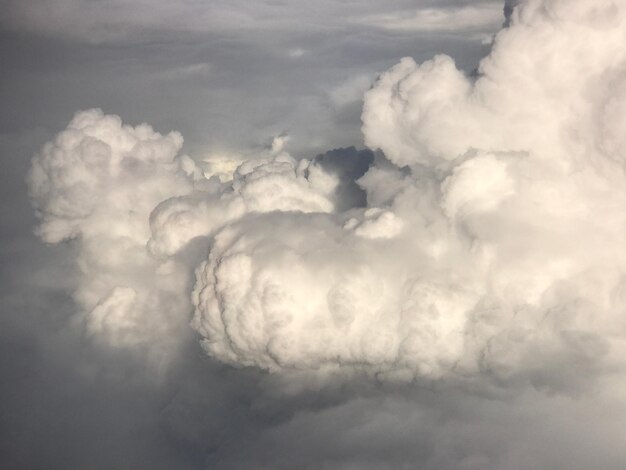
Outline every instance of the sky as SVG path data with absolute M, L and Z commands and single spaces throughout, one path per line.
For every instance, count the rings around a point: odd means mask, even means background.
M 484 469 L 505 470 L 625 468 L 626 382 L 626 258 L 622 249 L 626 223 L 626 4 L 621 0 L 351 0 L 165 1 L 77 0 L 0 0 L 0 221 L 0 464 L 6 469 Z

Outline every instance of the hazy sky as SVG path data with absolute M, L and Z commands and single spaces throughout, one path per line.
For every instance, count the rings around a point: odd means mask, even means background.
M 626 127 L 626 5 L 620 0 L 528 0 L 512 15 L 510 29 L 493 39 L 516 2 L 465 0 L 270 0 L 244 1 L 0 0 L 0 219 L 0 467 L 8 469 L 484 469 L 511 470 L 625 468 L 623 430 L 626 423 L 623 310 L 626 306 L 626 260 L 623 254 Z

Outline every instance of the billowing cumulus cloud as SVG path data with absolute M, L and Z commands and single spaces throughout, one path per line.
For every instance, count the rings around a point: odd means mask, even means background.
M 625 9 L 614 2 L 527 2 L 513 14 L 511 26 L 497 36 L 491 55 L 482 61 L 475 83 L 458 70 L 450 57 L 440 56 L 420 66 L 408 58 L 383 75 L 366 97 L 363 116 L 366 144 L 383 152 L 393 165 L 377 164 L 360 180 L 371 208 L 332 216 L 305 217 L 279 214 L 231 225 L 215 241 L 208 260 L 199 270 L 194 326 L 204 335 L 208 352 L 231 362 L 277 369 L 355 368 L 395 377 L 436 376 L 487 371 L 506 378 L 529 374 L 541 376 L 550 368 L 568 369 L 572 360 L 592 368 L 617 362 L 625 324 L 622 319 L 625 260 L 620 248 L 626 221 L 620 212 L 624 202 L 623 145 L 615 140 L 624 134 L 626 121 L 619 111 L 624 76 Z
M 81 278 L 76 295 L 91 334 L 125 346 L 168 343 L 176 329 L 190 320 L 208 354 L 232 365 L 257 367 L 279 373 L 347 374 L 363 373 L 390 380 L 471 378 L 486 375 L 501 381 L 527 381 L 551 388 L 576 386 L 582 369 L 586 374 L 622 367 L 626 281 L 626 256 L 622 253 L 626 175 L 624 171 L 626 123 L 626 7 L 611 0 L 526 0 L 507 12 L 509 25 L 495 37 L 491 53 L 481 62 L 477 77 L 467 77 L 447 55 L 419 64 L 407 58 L 382 75 L 365 97 L 362 119 L 365 144 L 378 153 L 338 153 L 298 161 L 284 150 L 284 137 L 275 138 L 272 147 L 235 165 L 219 160 L 200 163 L 179 154 L 182 142 L 179 134 L 159 135 L 147 126 L 124 127 L 118 118 L 95 111 L 80 112 L 65 130 L 35 158 L 28 182 L 42 222 L 38 233 L 47 243 L 76 238 Z
M 95 338 L 115 347 L 145 350 L 160 359 L 170 353 L 188 323 L 191 310 L 191 281 L 198 254 L 205 252 L 210 238 L 221 229 L 251 214 L 280 213 L 329 213 L 343 204 L 360 202 L 363 193 L 353 182 L 355 171 L 365 172 L 371 158 L 369 153 L 356 151 L 341 160 L 331 152 L 311 162 L 307 160 L 296 161 L 282 149 L 287 137 L 277 137 L 266 151 L 245 161 L 211 158 L 199 164 L 180 152 L 183 138 L 176 132 L 163 136 L 145 124 L 135 127 L 123 125 L 119 116 L 105 115 L 99 109 L 77 113 L 66 129 L 45 145 L 34 159 L 28 178 L 31 196 L 41 223 L 36 232 L 46 243 L 58 243 L 67 240 L 75 241 L 80 279 L 75 297 L 81 309 L 87 332 Z
M 175 337 L 174 331 L 184 325 L 189 303 L 184 291 L 189 275 L 174 262 L 160 263 L 151 257 L 145 248 L 150 236 L 148 217 L 158 203 L 171 196 L 186 194 L 193 188 L 193 174 L 188 174 L 190 159 L 177 155 L 183 139 L 177 132 L 162 136 L 146 125 L 135 127 L 125 126 L 118 117 L 105 115 L 98 109 L 76 114 L 66 129 L 44 147 L 34 159 L 28 180 L 32 198 L 41 222 L 37 232 L 45 242 L 56 243 L 66 240 L 77 240 L 77 262 L 81 275 L 75 298 L 84 312 L 87 332 L 115 346 L 149 347 L 156 336 L 164 341 L 157 348 L 162 350 L 170 346 L 167 337 Z

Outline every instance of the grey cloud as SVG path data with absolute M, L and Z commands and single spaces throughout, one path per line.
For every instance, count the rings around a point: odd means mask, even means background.
M 475 11 L 478 23 L 484 22 L 479 17 L 489 13 L 481 10 L 497 5 L 494 1 L 449 0 L 445 1 L 422 0 L 418 3 L 405 0 L 396 0 L 385 5 L 367 0 L 359 0 L 347 3 L 323 0 L 314 5 L 304 1 L 261 1 L 252 3 L 241 1 L 218 1 L 208 2 L 196 1 L 177 3 L 140 1 L 131 3 L 115 0 L 92 2 L 84 0 L 54 0 L 50 1 L 32 0 L 23 3 L 13 0 L 3 0 L 3 22 L 11 27 L 25 29 L 42 34 L 71 37 L 91 43 L 124 41 L 135 37 L 139 34 L 151 34 L 159 30 L 167 32 L 203 32 L 210 31 L 264 34 L 271 31 L 283 34 L 296 31 L 303 25 L 310 31 L 331 31 L 346 28 L 346 18 L 373 18 L 391 11 L 411 16 L 423 10 L 428 14 L 422 18 L 425 28 L 431 29 L 433 18 L 449 17 L 453 22 L 443 29 L 450 31 L 461 30 L 466 26 L 463 22 L 455 24 L 459 12 Z M 365 21 L 373 26 L 377 21 Z M 434 29 L 441 29 L 442 24 Z
M 514 9 L 520 2 L 519 0 L 505 0 L 504 11 L 505 21 L 505 25 L 509 25 L 510 19 Z

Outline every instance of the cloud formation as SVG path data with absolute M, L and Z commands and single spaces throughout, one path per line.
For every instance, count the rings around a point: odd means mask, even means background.
M 199 270 L 194 324 L 206 338 L 208 352 L 231 362 L 273 369 L 352 368 L 397 377 L 461 375 L 487 371 L 502 378 L 530 375 L 541 381 L 549 368 L 566 370 L 572 360 L 592 368 L 617 362 L 624 328 L 621 316 L 625 261 L 620 248 L 626 221 L 620 212 L 624 202 L 623 144 L 625 119 L 620 111 L 624 72 L 625 9 L 611 1 L 592 5 L 588 2 L 528 1 L 515 10 L 511 25 L 497 36 L 491 54 L 482 61 L 476 83 L 459 71 L 449 57 L 441 56 L 419 66 L 409 58 L 383 75 L 365 99 L 363 132 L 368 146 L 382 150 L 392 165 L 374 165 L 359 182 L 367 194 L 369 208 L 349 215 L 302 217 L 279 215 L 233 224 L 217 238 L 207 262 Z
M 385 5 L 369 0 L 356 0 L 347 4 L 330 0 L 320 0 L 315 6 L 302 0 L 295 0 L 285 3 L 260 0 L 254 4 L 240 0 L 215 0 L 209 3 L 198 0 L 192 0 L 182 3 L 137 1 L 130 4 L 121 0 L 106 0 L 94 3 L 87 0 L 30 0 L 26 2 L 15 0 L 3 0 L 3 14 L 0 20 L 12 28 L 19 28 L 47 35 L 69 37 L 91 43 L 116 42 L 136 36 L 138 31 L 149 34 L 159 31 L 200 33 L 210 31 L 260 32 L 270 30 L 286 32 L 297 31 L 303 18 L 306 18 L 307 28 L 320 31 L 332 31 L 342 27 L 345 17 L 363 25 L 405 30 L 440 31 L 457 31 L 492 26 L 503 9 L 499 2 L 478 0 L 474 5 L 467 5 L 467 0 L 447 0 L 443 1 L 423 0 L 417 1 L 397 0 Z M 412 19 L 402 21 L 400 16 Z
M 34 159 L 28 179 L 32 199 L 41 221 L 37 233 L 47 244 L 77 239 L 78 248 L 76 261 L 81 274 L 75 297 L 84 314 L 87 332 L 114 346 L 143 348 L 151 346 L 155 336 L 161 339 L 156 349 L 161 351 L 170 346 L 168 337 L 174 339 L 176 329 L 184 326 L 189 303 L 184 293 L 189 275 L 174 262 L 160 263 L 146 252 L 146 244 L 150 237 L 148 218 L 155 206 L 165 198 L 189 193 L 193 187 L 193 175 L 187 173 L 191 159 L 177 154 L 182 144 L 182 137 L 175 132 L 162 136 L 146 125 L 134 127 L 123 125 L 118 116 L 104 115 L 99 109 L 76 113 L 66 129 L 49 142 Z
M 486 2 L 473 5 L 464 5 L 440 6 L 428 8 L 422 8 L 415 11 L 401 11 L 390 13 L 382 13 L 357 19 L 356 21 L 386 29 L 405 32 L 444 31 L 455 34 L 472 31 L 485 33 L 492 30 L 502 22 L 502 15 L 503 11 L 501 2 Z
M 295 159 L 284 151 L 281 137 L 263 153 L 243 161 L 231 174 L 178 155 L 182 141 L 177 133 L 162 137 L 145 125 L 132 128 L 96 110 L 83 112 L 35 158 L 29 182 L 42 223 L 38 233 L 48 243 L 76 237 L 82 275 L 76 296 L 85 313 L 88 330 L 116 345 L 157 344 L 193 314 L 192 323 L 209 355 L 236 366 L 253 366 L 276 372 L 350 375 L 361 372 L 387 380 L 454 379 L 488 376 L 500 381 L 523 381 L 554 389 L 577 386 L 581 368 L 591 374 L 622 367 L 626 261 L 621 249 L 626 222 L 622 208 L 626 202 L 624 165 L 626 125 L 626 7 L 615 1 L 527 0 L 510 13 L 509 26 L 496 35 L 491 52 L 480 64 L 477 78 L 468 77 L 445 55 L 419 65 L 407 57 L 383 75 L 366 95 L 362 117 L 365 142 L 377 155 L 361 154 L 339 165 L 340 158 Z

